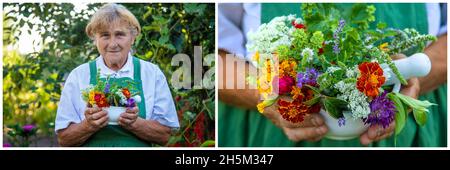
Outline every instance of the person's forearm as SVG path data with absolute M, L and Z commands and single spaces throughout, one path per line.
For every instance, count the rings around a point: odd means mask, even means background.
M 256 106 L 259 100 L 259 92 L 255 89 L 250 89 L 247 84 L 244 89 L 236 89 L 238 83 L 244 83 L 237 80 L 238 74 L 243 77 L 243 75 L 247 76 L 249 71 L 248 70 L 254 66 L 247 63 L 245 65 L 245 71 L 238 73 L 236 66 L 231 70 L 227 70 L 226 63 L 225 64 L 226 59 L 225 55 L 227 54 L 225 51 L 219 50 L 219 57 L 222 57 L 219 61 L 219 86 L 224 88 L 219 88 L 219 100 L 232 105 L 248 109 L 256 109 Z M 234 81 L 233 87 L 235 88 L 226 89 L 227 81 Z
M 87 126 L 85 120 L 84 120 L 80 123 L 74 123 L 70 124 L 67 128 L 59 131 L 57 137 L 58 135 L 58 141 L 60 145 L 64 147 L 73 146 L 79 146 L 81 145 L 95 133 L 96 131 L 92 129 Z
M 425 77 L 423 77 L 419 78 L 421 90 L 421 92 L 419 93 L 423 94 L 432 91 L 436 89 L 447 81 L 447 34 L 446 34 L 439 37 L 438 36 L 438 40 L 425 49 L 425 53 L 429 56 L 432 65 L 430 73 Z
M 133 123 L 133 125 L 129 127 L 124 127 L 133 133 L 138 137 L 143 140 L 159 144 L 160 145 L 165 145 L 168 141 L 171 135 L 171 132 L 170 128 L 160 124 L 159 122 L 152 120 L 146 120 L 141 118 L 137 118 L 135 123 Z

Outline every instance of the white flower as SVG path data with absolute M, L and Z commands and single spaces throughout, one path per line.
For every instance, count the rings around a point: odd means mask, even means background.
M 117 91 L 116 94 L 117 95 L 120 97 L 120 102 L 119 100 L 120 104 L 125 105 L 127 104 L 127 99 L 121 91 Z
M 136 95 L 132 97 L 135 101 L 136 103 L 140 103 L 141 101 L 141 97 L 138 95 Z
M 307 57 L 307 61 L 310 62 L 313 60 L 314 52 L 313 50 L 309 48 L 306 48 L 302 50 L 301 55 L 303 57 Z
M 335 83 L 335 88 L 339 90 L 342 94 L 338 95 L 337 98 L 348 102 L 348 106 L 349 108 L 352 112 L 352 116 L 354 119 L 359 118 L 367 118 L 367 117 L 370 113 L 370 109 L 369 104 L 367 100 L 367 97 L 357 89 L 354 83 L 346 83 L 342 81 L 341 81 L 336 84 Z
M 355 67 L 347 69 L 346 72 L 347 79 L 348 78 L 353 78 L 357 77 L 359 73 L 359 69 L 355 66 Z
M 328 67 L 326 72 L 331 73 L 335 72 L 336 71 L 341 70 L 341 68 L 340 67 L 332 66 L 330 67 Z
M 291 44 L 292 39 L 291 35 L 295 28 L 290 25 L 292 20 L 296 19 L 295 15 L 285 16 L 277 17 L 268 23 L 261 25 L 255 32 L 251 31 L 248 34 L 249 40 L 249 44 L 246 45 L 248 50 L 255 52 L 257 51 L 263 54 L 267 53 L 266 54 L 274 52 L 278 46 L 283 45 L 287 45 Z

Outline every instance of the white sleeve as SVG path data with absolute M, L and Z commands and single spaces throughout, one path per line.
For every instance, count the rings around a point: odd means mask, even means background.
M 444 34 L 448 33 L 447 32 L 447 3 L 440 3 L 441 20 L 440 27 L 438 34 L 438 36 Z
M 173 98 L 166 79 L 164 75 L 160 69 L 156 67 L 155 66 L 156 76 L 155 93 L 153 111 L 152 115 L 150 119 L 152 120 L 156 120 L 157 121 L 163 125 L 173 128 L 178 128 L 180 127 L 178 117 L 173 99 Z
M 218 8 L 218 48 L 241 57 L 243 57 L 246 55 L 245 42 L 245 36 L 242 30 L 242 26 L 241 26 L 244 13 L 243 4 L 237 3 L 219 3 Z
M 439 36 L 443 34 L 447 33 L 447 4 L 429 3 L 427 3 L 426 6 L 427 13 L 428 29 L 428 34 Z
M 68 127 L 70 123 L 79 123 L 81 122 L 81 118 L 79 114 L 78 112 L 77 114 L 77 108 L 76 104 L 81 94 L 80 88 L 78 84 L 78 79 L 75 71 L 72 71 L 65 82 L 61 95 L 59 104 L 58 105 L 57 113 L 55 121 L 55 131 L 57 134 L 58 130 L 64 129 Z

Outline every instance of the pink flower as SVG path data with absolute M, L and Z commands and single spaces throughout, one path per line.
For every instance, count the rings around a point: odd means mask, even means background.
M 27 124 L 28 125 L 24 125 L 22 128 L 25 134 L 26 133 L 30 133 L 35 127 L 35 126 L 31 124 Z
M 280 78 L 277 76 L 275 76 L 272 83 L 274 91 L 281 95 L 282 94 L 290 93 L 292 89 L 292 85 L 293 87 L 295 84 L 295 79 L 289 76 L 284 76 Z

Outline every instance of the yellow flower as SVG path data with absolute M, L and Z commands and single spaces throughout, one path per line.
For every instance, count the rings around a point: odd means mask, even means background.
M 291 93 L 292 97 L 293 100 L 294 98 L 294 100 L 298 98 L 299 97 L 303 96 L 301 89 L 302 88 L 296 87 L 298 86 L 293 86 L 292 89 Z
M 265 70 L 262 71 L 266 71 L 262 74 L 266 76 L 266 80 L 268 80 L 270 82 L 272 79 L 272 73 L 271 75 L 272 71 L 272 65 L 270 61 L 270 59 L 266 59 L 265 64 Z
M 271 99 L 267 99 L 257 105 L 257 108 L 260 113 L 263 113 L 265 108 L 270 106 L 276 101 L 277 101 L 278 98 L 273 98 Z
M 95 92 L 96 91 L 90 91 L 89 94 L 89 101 L 88 102 L 92 105 L 96 104 L 95 103 L 95 98 L 94 100 Z
M 261 104 L 260 102 L 257 106 L 258 112 L 263 113 L 265 108 L 265 106 L 263 102 Z
M 386 42 L 387 43 L 384 43 L 379 46 L 380 50 L 385 51 L 383 52 L 388 52 L 389 50 L 388 46 L 390 45 Z
M 296 73 L 295 69 L 297 68 L 297 63 L 293 60 L 284 60 L 280 63 L 279 72 L 280 77 L 287 76 L 296 77 Z
M 253 60 L 257 62 L 259 62 L 260 57 L 259 52 L 256 52 L 253 57 Z

